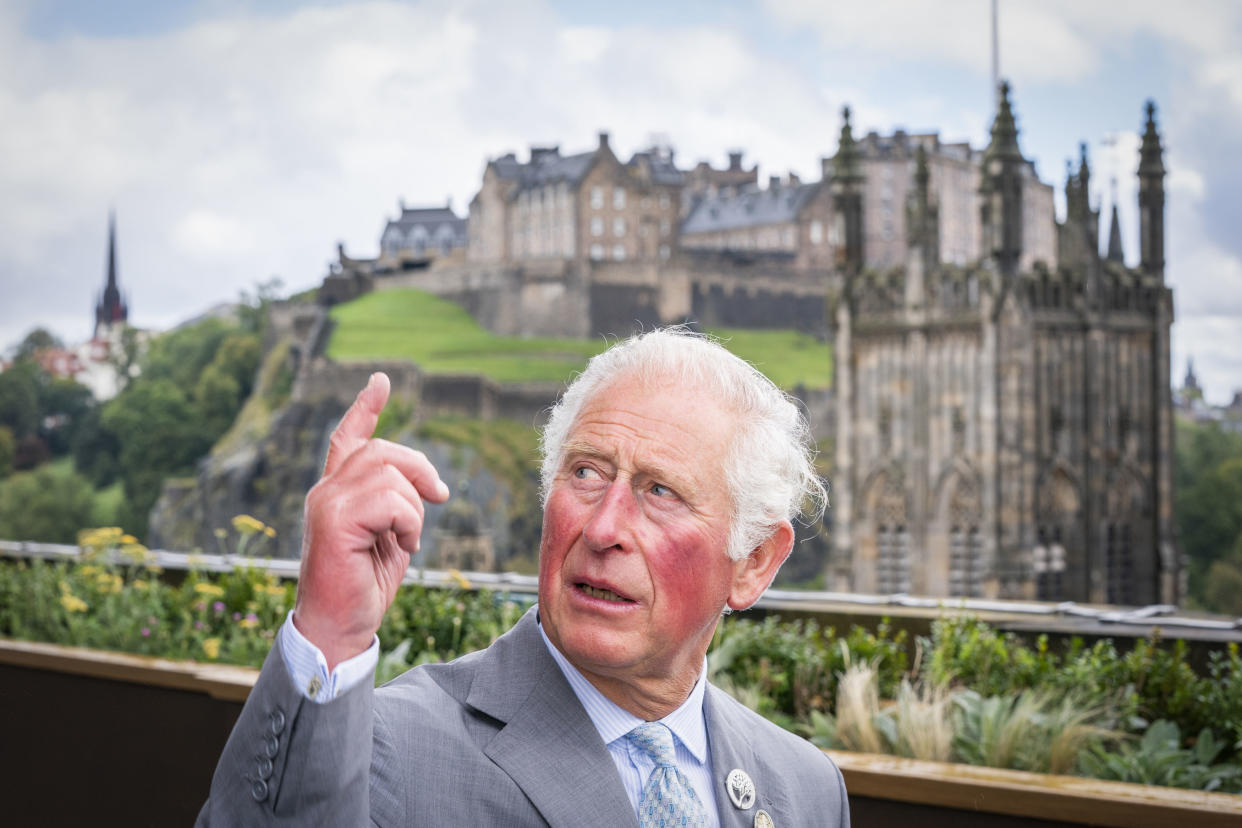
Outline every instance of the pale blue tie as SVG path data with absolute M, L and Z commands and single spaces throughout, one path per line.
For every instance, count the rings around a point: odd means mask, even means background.
M 673 764 L 674 752 L 672 732 L 663 724 L 651 722 L 640 725 L 628 733 L 626 738 L 655 761 L 656 766 L 643 789 L 638 810 L 640 828 L 673 828 L 677 826 L 705 826 L 707 822 L 705 809 L 686 776 Z

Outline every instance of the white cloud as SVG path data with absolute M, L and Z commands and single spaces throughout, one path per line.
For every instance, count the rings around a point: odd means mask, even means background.
M 979 143 L 987 126 L 986 96 L 921 81 L 940 67 L 966 85 L 986 76 L 990 58 L 988 0 L 941 3 L 881 0 L 860 4 L 768 0 L 763 5 L 781 25 L 749 28 L 728 15 L 677 28 L 648 23 L 639 8 L 621 25 L 570 25 L 544 0 L 404 3 L 393 0 L 254 14 L 213 3 L 211 19 L 154 35 L 29 37 L 20 30 L 16 6 L 0 6 L 0 347 L 44 321 L 72 338 L 88 331 L 89 303 L 102 285 L 107 208 L 118 209 L 121 278 L 139 325 L 166 326 L 278 273 L 292 290 L 318 282 L 340 239 L 353 255 L 371 256 L 399 197 L 414 205 L 452 202 L 463 211 L 489 157 L 547 142 L 573 153 L 592 148 L 597 130 L 608 130 L 619 155 L 643 148 L 653 133 L 667 134 L 683 167 L 742 148 L 764 175 L 793 169 L 809 180 L 818 177 L 820 156 L 834 153 L 842 103 L 852 103 L 856 132 L 903 126 Z M 1200 342 L 1200 332 L 1237 333 L 1204 320 L 1236 298 L 1240 247 L 1206 231 L 1211 216 L 1238 209 L 1222 165 L 1236 164 L 1233 122 L 1242 124 L 1242 64 L 1237 57 L 1242 4 L 1223 2 L 1023 2 L 1001 0 L 1002 70 L 1020 79 L 1019 119 L 1031 145 L 1049 117 L 1026 114 L 1049 88 L 1080 109 L 1095 96 L 1116 96 L 1108 71 L 1117 55 L 1178 62 L 1176 96 L 1162 103 L 1169 171 L 1169 275 L 1177 293 L 1177 348 L 1193 350 L 1202 375 L 1242 378 L 1226 352 L 1238 338 Z M 1137 258 L 1133 171 L 1138 134 L 1126 131 L 1115 153 L 1125 245 L 1131 263 Z M 1095 188 L 1105 210 L 1112 161 L 1091 135 Z M 821 46 L 811 63 L 794 55 L 805 31 Z M 66 313 L 49 307 L 49 294 L 78 309 Z M 1041 164 L 1042 175 L 1060 185 L 1061 170 Z

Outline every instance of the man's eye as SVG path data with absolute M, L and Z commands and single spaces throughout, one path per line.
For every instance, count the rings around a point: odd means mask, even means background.
M 670 497 L 674 495 L 672 490 L 663 484 L 655 483 L 650 488 L 651 493 L 659 497 Z
M 574 476 L 579 479 L 589 479 L 594 477 L 594 471 L 590 467 L 580 466 L 575 468 L 573 472 Z

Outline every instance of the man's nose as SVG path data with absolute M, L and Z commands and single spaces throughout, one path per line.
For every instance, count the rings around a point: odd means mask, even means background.
M 604 495 L 595 505 L 594 510 L 584 529 L 584 537 L 591 549 L 602 552 L 613 548 L 622 549 L 627 547 L 629 527 L 634 518 L 637 507 L 634 494 L 628 482 L 620 478 L 612 481 Z

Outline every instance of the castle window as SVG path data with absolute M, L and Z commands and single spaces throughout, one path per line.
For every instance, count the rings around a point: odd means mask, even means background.
M 823 221 L 815 220 L 810 223 L 809 232 L 809 239 L 812 244 L 818 245 L 822 243 L 824 235 Z
M 626 190 L 622 187 L 615 187 L 613 191 L 613 209 L 624 209 L 626 204 Z
M 666 260 L 670 258 L 671 254 L 671 247 L 667 244 L 662 244 L 659 248 L 659 256 L 662 260 Z
M 1060 526 L 1045 526 L 1038 529 L 1039 542 L 1032 552 L 1032 569 L 1035 577 L 1037 599 L 1047 601 L 1062 600 L 1065 594 L 1064 577 L 1067 566 L 1065 549 L 1061 542 L 1062 535 Z
M 591 244 L 590 251 L 590 258 L 593 260 L 602 260 L 604 257 L 604 248 L 602 244 Z
M 613 221 L 613 235 L 616 237 L 624 237 L 626 233 L 626 220 L 622 217 L 616 217 Z
M 604 235 L 604 223 L 603 218 L 597 216 L 592 217 L 590 226 L 591 230 L 591 235 L 596 237 Z
M 591 188 L 590 199 L 590 204 L 593 209 L 601 209 L 604 205 L 604 199 L 603 188 L 600 186 L 595 186 Z
M 1130 524 L 1119 524 L 1109 523 L 1106 529 L 1106 551 L 1107 597 L 1108 604 L 1134 605 L 1133 556 L 1131 530 Z
M 671 203 L 669 195 L 666 193 L 661 193 L 659 197 L 659 205 L 661 209 L 667 210 L 670 206 Z
M 614 244 L 612 251 L 612 259 L 619 261 L 626 259 L 626 249 L 624 244 Z
M 977 525 L 953 525 L 950 530 L 950 550 L 949 595 L 959 597 L 976 597 L 982 595 L 982 539 Z
M 877 589 L 881 594 L 902 593 L 908 592 L 910 588 L 909 555 L 909 533 L 903 524 L 887 524 L 878 527 L 877 538 Z

